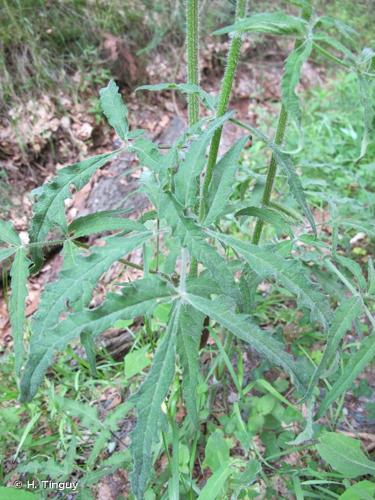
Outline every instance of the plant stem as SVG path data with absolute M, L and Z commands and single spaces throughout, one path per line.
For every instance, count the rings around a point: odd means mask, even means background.
M 216 112 L 216 117 L 220 117 L 227 111 L 234 78 L 239 58 L 242 40 L 241 39 L 241 34 L 235 34 L 232 39 L 228 54 L 226 67 L 220 90 L 219 100 Z M 206 203 L 209 187 L 216 162 L 222 133 L 222 127 L 215 131 L 211 142 L 207 166 L 200 199 L 199 212 L 199 219 L 203 220 L 206 210 Z M 235 18 L 236 21 L 245 16 L 246 8 L 246 0 L 237 0 Z
M 277 169 L 277 163 L 274 155 L 272 154 L 267 174 L 266 181 L 262 198 L 262 206 L 267 206 L 270 202 L 272 191 Z M 283 104 L 280 111 L 276 133 L 274 142 L 278 145 L 281 145 L 283 141 L 285 133 L 288 115 L 288 114 Z M 258 244 L 260 239 L 264 224 L 264 223 L 261 219 L 257 219 L 252 240 L 253 244 Z
M 198 57 L 199 47 L 199 23 L 198 0 L 186 0 L 186 39 L 187 61 L 187 83 L 192 84 L 199 85 L 199 61 Z M 197 122 L 199 118 L 199 97 L 195 94 L 188 94 L 188 116 L 189 126 L 190 126 Z
M 187 83 L 192 84 L 199 85 L 199 11 L 198 0 L 186 0 L 186 40 L 187 62 Z M 188 94 L 188 122 L 189 126 L 195 125 L 199 118 L 199 97 L 195 94 Z M 190 275 L 196 276 L 198 271 L 198 264 L 195 258 L 191 259 Z
M 268 169 L 265 186 L 262 199 L 262 206 L 268 206 L 270 202 L 277 169 L 277 163 L 274 155 L 272 155 Z M 274 140 L 275 144 L 280 145 L 282 144 L 284 139 L 288 116 L 287 110 L 282 103 L 278 119 L 278 123 Z M 259 243 L 264 225 L 264 223 L 261 219 L 257 219 L 252 240 L 252 243 L 257 245 Z M 301 17 L 307 21 L 310 20 L 312 13 L 312 9 L 309 5 L 302 8 Z M 296 50 L 304 41 L 296 40 L 295 45 Z

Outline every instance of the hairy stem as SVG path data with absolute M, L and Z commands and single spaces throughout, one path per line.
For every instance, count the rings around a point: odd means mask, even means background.
M 199 61 L 198 57 L 199 49 L 199 23 L 198 0 L 186 0 L 186 39 L 187 61 L 187 83 L 198 85 L 199 83 Z M 188 94 L 188 120 L 190 126 L 197 122 L 199 118 L 199 97 L 195 94 Z
M 199 9 L 198 0 L 186 0 L 186 39 L 187 61 L 187 83 L 198 85 L 199 83 Z M 195 94 L 188 94 L 188 120 L 189 126 L 195 125 L 199 118 L 199 97 Z M 197 275 L 198 269 L 198 262 L 193 258 L 191 262 L 190 273 L 193 276 Z
M 216 117 L 220 117 L 227 111 L 234 78 L 239 58 L 242 40 L 240 34 L 235 34 L 232 39 L 230 47 L 228 52 L 226 68 L 222 82 L 216 113 Z M 215 131 L 214 135 L 211 142 L 207 166 L 200 199 L 199 212 L 199 219 L 203 220 L 206 210 L 206 203 L 209 187 L 216 162 L 222 133 L 222 127 Z M 236 21 L 245 16 L 247 0 L 237 0 L 235 18 Z
M 272 154 L 267 173 L 266 182 L 262 198 L 262 206 L 268 206 L 270 202 L 277 169 L 277 163 L 274 155 Z M 280 145 L 282 144 L 284 139 L 288 116 L 287 110 L 282 103 L 278 119 L 278 123 L 274 140 L 275 144 Z M 264 221 L 257 219 L 252 240 L 253 245 L 259 243 L 264 225 Z M 302 8 L 301 17 L 307 21 L 311 18 L 312 12 L 312 8 L 309 6 Z M 295 45 L 296 50 L 304 41 L 296 40 Z

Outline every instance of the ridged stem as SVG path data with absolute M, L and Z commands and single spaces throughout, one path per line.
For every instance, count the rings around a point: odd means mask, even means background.
M 186 0 L 186 40 L 187 62 L 187 83 L 192 84 L 199 85 L 199 23 L 198 0 Z M 190 126 L 197 122 L 199 118 L 199 97 L 195 94 L 188 94 L 188 116 L 189 126 Z
M 268 206 L 270 202 L 277 169 L 277 162 L 274 155 L 272 155 L 267 173 L 266 182 L 263 193 L 262 200 L 262 206 Z M 280 145 L 283 143 L 288 117 L 287 110 L 282 103 L 278 119 L 278 123 L 274 140 L 275 144 Z M 252 243 L 257 245 L 259 243 L 264 225 L 264 223 L 261 219 L 257 219 L 252 239 Z M 307 21 L 311 18 L 312 12 L 312 8 L 309 6 L 302 8 L 301 17 Z M 296 40 L 295 45 L 295 50 L 302 44 L 301 40 Z
M 222 116 L 227 110 L 232 89 L 234 77 L 238 62 L 242 40 L 240 34 L 235 34 L 232 39 L 228 53 L 226 67 L 222 82 L 219 96 L 219 100 L 216 111 L 216 117 Z M 203 186 L 200 199 L 199 212 L 199 219 L 203 220 L 206 210 L 206 204 L 209 186 L 211 181 L 214 168 L 216 163 L 222 132 L 222 127 L 215 131 L 211 143 Z M 245 16 L 247 0 L 237 0 L 235 18 L 236 21 Z

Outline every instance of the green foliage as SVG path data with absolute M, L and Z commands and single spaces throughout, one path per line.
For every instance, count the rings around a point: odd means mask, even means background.
M 205 152 L 214 132 L 224 124 L 232 114 L 229 113 L 214 120 L 207 128 L 191 145 L 183 161 L 180 165 L 174 179 L 175 183 L 175 195 L 177 200 L 186 208 L 195 206 L 198 189 L 198 178 L 205 164 Z
M 359 96 L 365 113 L 360 135 L 348 124 L 345 134 L 364 140 L 354 142 L 349 162 L 358 165 L 371 152 L 370 135 L 373 115 L 370 93 L 372 51 L 354 57 L 351 31 L 344 26 L 312 16 L 309 2 L 296 2 L 302 9 L 301 17 L 279 12 L 255 14 L 245 19 L 246 2 L 237 2 L 235 23 L 217 33 L 234 33 L 219 99 L 210 97 L 198 84 L 198 1 L 187 2 L 188 83 L 144 86 L 140 90 L 177 90 L 187 94 L 189 103 L 189 129 L 164 153 L 139 130 L 130 131 L 127 108 L 113 79 L 101 92 L 101 108 L 124 145 L 124 149 L 97 156 L 65 168 L 35 193 L 34 213 L 30 226 L 30 243 L 24 245 L 10 224 L 0 221 L 0 258 L 4 261 L 14 255 L 11 271 L 10 313 L 15 349 L 15 369 L 20 378 L 20 398 L 29 420 L 20 435 L 15 455 L 34 447 L 32 438 L 43 411 L 34 403 L 44 391 L 51 416 L 60 418 L 55 431 L 60 438 L 64 427 L 90 429 L 97 439 L 85 456 L 84 441 L 71 434 L 64 448 L 62 464 L 54 458 L 31 460 L 19 466 L 20 473 L 66 477 L 73 473 L 75 455 L 88 457 L 80 493 L 84 498 L 93 483 L 131 461 L 127 449 L 101 459 L 122 418 L 134 407 L 137 421 L 131 434 L 132 488 L 136 498 L 245 498 L 260 496 L 253 486 L 264 462 L 267 466 L 262 475 L 267 499 L 275 497 L 272 482 L 267 479 L 270 463 L 305 446 L 318 435 L 317 453 L 346 479 L 373 472 L 373 463 L 361 452 L 357 442 L 336 433 L 320 433 L 314 418 L 314 402 L 317 406 L 316 420 L 326 414 L 349 388 L 375 355 L 374 333 L 361 320 L 364 314 L 373 327 L 374 269 L 370 258 L 367 274 L 349 252 L 353 228 L 374 235 L 366 221 L 351 220 L 321 178 L 308 176 L 315 167 L 301 160 L 302 108 L 295 92 L 304 64 L 314 49 L 339 64 L 336 51 L 345 54 L 344 68 L 353 70 L 360 83 Z M 298 41 L 286 61 L 281 85 L 282 105 L 274 141 L 251 125 L 236 121 L 227 109 L 241 43 L 240 32 L 293 36 Z M 106 211 L 90 214 L 67 223 L 64 201 L 88 183 L 94 173 L 123 150 L 134 153 L 143 171 L 140 183 L 153 208 L 136 221 L 126 219 L 124 211 Z M 57 280 L 45 286 L 38 309 L 30 319 L 28 357 L 24 364 L 25 303 L 30 254 L 34 273 L 43 265 L 43 249 L 49 245 L 63 245 L 63 264 Z M 249 137 L 241 138 L 217 161 L 222 127 L 230 120 L 245 129 L 272 151 L 265 187 L 259 188 L 259 167 L 247 170 L 241 158 Z M 276 470 L 299 499 L 328 491 L 336 497 L 350 484 L 334 482 L 330 472 L 321 472 L 317 464 L 307 462 L 303 476 L 286 463 Z M 96 376 L 90 391 L 115 380 L 133 395 L 104 419 L 96 407 L 84 404 L 79 393 L 80 377 Z M 134 344 L 119 372 L 97 359 L 95 338 L 110 327 L 127 328 L 131 325 Z M 117 261 L 142 271 L 142 278 L 120 284 L 97 307 L 90 306 L 96 286 L 102 275 Z M 324 234 L 318 234 L 310 205 L 331 208 L 332 241 Z M 211 418 L 212 404 L 219 389 L 225 406 L 232 405 L 232 414 Z M 212 474 L 205 483 L 196 480 L 195 469 L 202 448 L 206 450 L 202 468 L 209 468 Z M 373 197 L 366 174 L 362 174 L 359 212 Z M 306 152 L 320 156 L 321 129 L 312 140 L 306 133 Z M 363 340 L 346 345 L 345 336 L 354 324 L 363 334 Z M 53 378 L 47 368 L 70 380 L 56 395 Z M 153 464 L 163 454 L 169 464 L 155 481 Z M 98 245 L 85 245 L 80 238 L 110 232 Z M 142 246 L 142 264 L 123 259 Z M 84 360 L 69 345 L 80 340 L 87 353 Z M 60 361 L 68 353 L 74 359 L 76 375 Z M 258 246 L 264 224 L 275 227 L 265 234 L 273 238 Z M 315 235 L 309 233 L 295 205 L 299 204 Z M 251 244 L 248 217 L 258 218 Z M 17 409 L 0 418 L 18 421 L 21 412 Z M 210 433 L 206 444 L 201 446 L 201 423 Z M 344 39 L 336 41 L 328 30 L 335 25 Z M 260 144 L 254 144 L 252 162 L 259 163 Z M 297 126 L 297 137 L 287 128 L 289 116 Z M 282 205 L 271 199 L 275 190 L 282 191 Z M 299 405 L 307 399 L 307 417 L 305 423 Z M 200 120 L 198 98 L 209 114 Z M 327 388 L 320 396 L 317 386 L 323 378 Z M 255 434 L 266 451 L 262 461 Z M 16 388 L 5 390 L 5 398 L 14 397 Z M 151 364 L 141 388 L 134 390 Z M 224 379 L 226 366 L 234 385 Z M 233 447 L 241 448 L 241 454 L 232 456 Z M 297 434 L 293 423 L 305 430 Z M 334 133 L 325 143 L 334 144 Z
M 215 222 L 218 217 L 222 214 L 226 207 L 228 199 L 232 193 L 235 176 L 238 165 L 239 157 L 248 139 L 249 138 L 245 137 L 240 139 L 226 152 L 216 165 L 209 187 L 208 196 L 208 204 L 209 208 L 204 220 L 204 225 L 209 225 Z
M 117 150 L 116 152 L 102 154 L 64 168 L 58 171 L 56 178 L 44 185 L 38 193 L 36 202 L 34 205 L 34 213 L 30 229 L 30 243 L 41 244 L 47 236 L 50 230 L 58 227 L 65 233 L 67 229 L 67 225 L 64 208 L 64 200 L 72 196 L 72 188 L 79 190 L 85 186 L 95 172 L 118 154 Z M 32 255 L 34 263 L 36 269 L 39 269 L 43 261 L 43 253 L 41 246 L 35 245 L 32 249 Z
M 138 392 L 134 395 L 132 399 L 135 403 L 137 410 L 137 425 L 132 434 L 132 448 L 134 460 L 134 468 L 132 476 L 132 485 L 135 495 L 142 499 L 150 476 L 150 468 L 152 464 L 152 448 L 154 443 L 158 436 L 158 432 L 162 422 L 163 414 L 161 406 L 171 384 L 175 368 L 175 359 L 176 337 L 179 326 L 179 319 L 182 306 L 178 303 L 173 309 L 169 320 L 166 334 L 155 354 L 154 362 L 148 375 Z
M 24 248 L 20 247 L 16 252 L 11 269 L 12 291 L 9 303 L 9 308 L 13 339 L 14 344 L 15 362 L 16 373 L 19 377 L 24 355 L 24 343 L 25 309 L 25 303 L 27 295 L 27 281 L 29 274 L 29 261 Z
M 308 392 L 305 396 L 306 400 L 310 397 L 315 386 L 324 372 L 330 365 L 336 355 L 339 344 L 345 334 L 351 327 L 354 320 L 361 316 L 362 302 L 360 298 L 355 296 L 350 299 L 344 300 L 341 305 L 337 308 L 329 330 L 327 333 L 327 342 L 325 350 L 320 362 L 315 371 L 310 383 Z
M 185 299 L 194 307 L 213 319 L 217 321 L 225 328 L 244 341 L 248 343 L 259 353 L 264 356 L 273 363 L 282 367 L 292 378 L 299 389 L 303 390 L 306 379 L 306 366 L 300 367 L 293 357 L 283 351 L 281 344 L 258 328 L 255 324 L 251 324 L 248 316 L 233 313 L 233 303 L 221 297 L 213 301 L 200 297 L 194 295 L 188 294 Z
M 297 17 L 286 14 L 282 12 L 277 12 L 273 13 L 260 13 L 238 21 L 234 24 L 216 31 L 216 35 L 234 32 L 262 33 L 270 35 L 275 35 L 294 36 L 301 37 L 305 35 L 307 31 L 307 23 Z
M 316 446 L 318 453 L 324 460 L 330 464 L 333 469 L 339 472 L 348 478 L 355 478 L 362 475 L 375 474 L 375 463 L 367 458 L 360 448 L 360 441 L 354 439 L 339 433 L 328 432 L 323 434 Z
M 281 83 L 282 97 L 283 104 L 288 111 L 289 114 L 300 129 L 301 127 L 301 111 L 298 97 L 295 92 L 295 88 L 299 81 L 302 67 L 304 63 L 310 56 L 313 46 L 311 38 L 307 38 L 302 44 L 296 47 L 294 51 L 290 53 L 285 63 L 284 70 Z
M 199 381 L 199 354 L 200 336 L 203 326 L 204 316 L 197 310 L 185 304 L 181 306 L 179 332 L 177 336 L 177 350 L 183 372 L 182 385 L 188 415 L 195 428 L 199 429 L 199 421 L 197 404 L 196 391 Z
M 123 101 L 117 85 L 112 79 L 107 86 L 100 91 L 100 101 L 103 112 L 107 118 L 109 123 L 115 130 L 117 134 L 122 140 L 126 139 L 128 132 L 128 125 L 127 121 L 128 111 Z

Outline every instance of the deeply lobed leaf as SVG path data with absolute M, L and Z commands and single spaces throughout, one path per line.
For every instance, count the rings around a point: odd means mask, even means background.
M 37 198 L 33 208 L 34 212 L 30 229 L 30 243 L 38 243 L 43 242 L 49 231 L 57 226 L 65 232 L 67 231 L 67 227 L 64 204 L 64 200 L 72 196 L 71 188 L 78 190 L 82 189 L 96 171 L 117 155 L 118 151 L 102 154 L 64 168 L 59 170 L 55 178 L 40 188 Z M 34 270 L 38 270 L 43 262 L 43 253 L 42 248 L 36 245 L 31 248 L 31 252 L 34 263 Z
M 52 362 L 54 353 L 61 351 L 72 341 L 79 338 L 81 332 L 85 331 L 95 336 L 112 326 L 119 319 L 132 319 L 150 312 L 159 302 L 171 300 L 171 290 L 165 283 L 155 277 L 142 280 L 139 280 L 124 288 L 123 294 L 110 294 L 103 305 L 93 310 L 84 310 L 70 315 L 62 321 L 41 338 L 33 335 L 30 346 L 30 353 L 21 382 L 21 401 L 29 401 L 34 397 L 46 370 Z
M 134 466 L 131 480 L 133 492 L 139 500 L 142 500 L 150 475 L 153 456 L 152 448 L 158 438 L 163 414 L 161 407 L 173 378 L 175 367 L 176 335 L 178 330 L 181 306 L 180 301 L 173 307 L 168 324 L 166 333 L 155 354 L 153 364 L 147 377 L 139 390 L 132 398 L 136 405 L 137 413 L 137 424 L 132 434 L 132 451 Z
M 75 302 L 79 300 L 82 307 L 86 306 L 90 301 L 92 292 L 100 276 L 115 262 L 147 241 L 152 236 L 150 232 L 146 232 L 127 237 L 116 236 L 105 239 L 105 246 L 92 246 L 89 254 L 73 255 L 73 259 L 69 259 L 68 248 L 66 246 L 64 264 L 57 280 L 47 285 L 42 295 L 38 310 L 34 315 L 31 322 L 32 336 L 32 342 L 41 342 L 44 336 L 59 323 L 61 313 L 69 307 L 74 306 Z
M 286 61 L 281 83 L 282 99 L 283 104 L 289 115 L 296 124 L 299 130 L 301 129 L 301 112 L 299 99 L 296 94 L 295 89 L 299 81 L 302 67 L 309 57 L 313 46 L 311 38 L 307 38 L 303 43 L 290 53 Z
M 306 389 L 308 377 L 308 371 L 306 366 L 298 363 L 294 360 L 292 356 L 284 351 L 281 343 L 270 336 L 269 332 L 265 332 L 252 322 L 249 316 L 241 314 L 235 314 L 233 306 L 233 302 L 226 297 L 221 296 L 214 300 L 207 299 L 203 297 L 190 294 L 187 294 L 182 297 L 184 301 L 214 320 L 219 322 L 222 326 L 247 343 L 259 353 L 272 363 L 282 367 L 291 377 L 299 390 Z
M 272 277 L 277 279 L 286 288 L 294 294 L 302 307 L 306 307 L 310 310 L 312 320 L 318 320 L 324 327 L 328 327 L 330 314 L 326 298 L 311 281 L 307 272 L 296 259 L 286 259 L 276 252 L 269 249 L 243 242 L 226 235 L 208 231 L 215 238 L 230 246 L 243 257 L 256 274 L 263 278 Z

